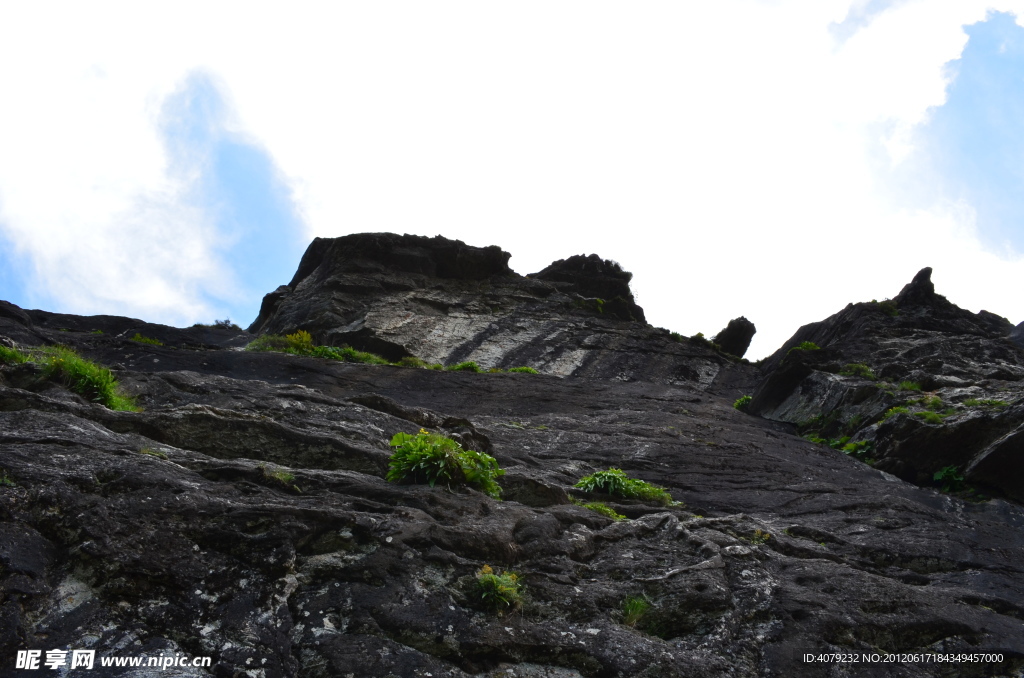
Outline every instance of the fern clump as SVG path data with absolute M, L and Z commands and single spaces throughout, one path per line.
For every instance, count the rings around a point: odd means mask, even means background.
M 653 501 L 666 505 L 673 504 L 673 499 L 666 489 L 646 482 L 642 480 L 631 478 L 621 469 L 611 468 L 605 471 L 596 472 L 580 479 L 574 486 L 588 492 L 600 491 L 608 494 L 630 499 L 638 499 L 648 501 Z
M 494 458 L 485 453 L 463 449 L 459 443 L 449 438 L 421 429 L 415 436 L 400 432 L 393 436 L 390 445 L 396 448 L 389 461 L 388 481 L 428 484 L 432 487 L 441 482 L 450 488 L 461 485 L 473 486 L 495 499 L 500 499 L 501 489 L 496 479 L 505 473 Z

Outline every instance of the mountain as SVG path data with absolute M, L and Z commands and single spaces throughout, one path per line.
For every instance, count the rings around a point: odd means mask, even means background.
M 647 325 L 620 266 L 593 255 L 562 260 L 531 276 L 515 275 L 498 247 L 476 248 L 444 238 L 366 234 L 313 241 L 290 284 L 270 293 L 249 331 L 228 326 L 173 328 L 122 317 L 64 315 L 0 304 L 0 660 L 6 675 L 39 675 L 13 668 L 18 650 L 94 649 L 98 658 L 162 654 L 212 658 L 211 668 L 175 667 L 178 676 L 461 676 L 567 678 L 574 676 L 1019 675 L 1024 668 L 1024 512 L 1014 453 L 1024 362 L 1011 325 L 993 314 L 964 312 L 935 293 L 925 270 L 891 302 L 857 304 L 803 329 L 759 366 L 740 359 L 754 327 L 740 318 L 710 340 L 682 337 Z M 439 441 L 421 430 L 497 460 L 501 501 L 460 471 L 431 485 L 387 481 L 395 440 Z M 575 487 L 582 477 L 613 468 L 668 490 L 631 498 Z M 165 676 L 159 669 L 103 668 L 96 675 Z M 886 663 L 870 661 L 872 653 L 919 653 Z M 837 653 L 859 663 L 805 662 Z M 79 356 L 112 372 L 69 366 Z M 537 374 L 488 370 L 531 367 Z

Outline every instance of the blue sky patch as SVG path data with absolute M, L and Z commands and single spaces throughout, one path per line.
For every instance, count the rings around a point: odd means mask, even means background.
M 166 102 L 163 112 L 163 132 L 173 171 L 195 177 L 193 200 L 215 219 L 219 258 L 232 276 L 236 286 L 233 290 L 203 290 L 206 301 L 223 312 L 217 317 L 228 316 L 244 327 L 256 318 L 263 295 L 290 281 L 307 244 L 304 224 L 297 212 L 289 190 L 272 158 L 262 146 L 227 129 L 229 110 L 222 91 L 210 77 L 201 73 L 192 75 L 183 88 Z
M 932 110 L 929 121 L 921 128 L 919 140 L 921 156 L 916 161 L 926 163 L 939 178 L 937 189 L 948 199 L 965 201 L 976 210 L 979 236 L 984 244 L 995 251 L 1004 252 L 1008 244 L 1018 252 L 1024 252 L 1024 31 L 1009 13 L 990 13 L 985 21 L 965 27 L 969 40 L 960 59 L 949 64 L 952 79 L 945 104 Z

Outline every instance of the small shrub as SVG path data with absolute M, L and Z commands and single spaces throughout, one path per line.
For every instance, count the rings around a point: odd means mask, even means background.
M 922 403 L 925 408 L 932 411 L 939 411 L 944 408 L 944 404 L 941 398 L 937 396 L 934 396 L 922 399 Z
M 849 363 L 838 374 L 846 376 L 853 376 L 868 379 L 873 381 L 877 379 L 870 367 L 862 363 Z
M 1004 408 L 1010 405 L 1005 401 L 994 399 L 979 399 L 971 398 L 964 401 L 964 405 L 970 407 L 985 407 Z
M 293 474 L 282 469 L 270 470 L 264 462 L 257 467 L 260 472 L 263 479 L 272 485 L 278 486 L 279 488 L 292 493 L 301 493 L 300 488 L 294 484 L 295 478 Z
M 845 454 L 851 456 L 860 461 L 867 463 L 871 461 L 869 453 L 873 445 L 870 441 L 860 441 L 855 443 L 846 443 L 841 449 Z
M 621 609 L 623 617 L 622 621 L 624 625 L 633 628 L 641 621 L 644 616 L 651 608 L 651 601 L 645 596 L 633 596 L 625 599 L 621 605 Z
M 429 364 L 425 361 L 415 356 L 405 356 L 395 363 L 395 365 L 400 367 L 415 368 L 428 368 Z
M 750 403 L 752 400 L 752 396 L 748 395 L 744 395 L 735 401 L 733 405 L 734 408 L 742 412 L 746 412 Z
M 702 332 L 699 332 L 689 338 L 689 342 L 695 344 L 707 347 L 717 351 L 721 351 L 721 346 L 707 339 Z
M 921 384 L 916 382 L 910 381 L 901 381 L 898 385 L 899 390 L 908 391 L 921 391 L 922 389 Z
M 933 474 L 933 480 L 941 483 L 941 490 L 944 492 L 955 492 L 963 489 L 964 477 L 955 466 L 947 466 Z
M 508 369 L 508 372 L 513 373 L 517 373 L 540 374 L 537 370 L 531 367 L 525 366 L 518 367 L 513 367 Z
M 499 614 L 514 610 L 522 605 L 522 590 L 523 586 L 519 580 L 519 576 L 514 572 L 495 572 L 490 566 L 485 564 L 476 574 L 476 594 L 480 602 L 489 609 Z
M 787 352 L 787 356 L 791 354 L 795 351 L 805 351 L 820 350 L 820 346 L 819 346 L 813 342 L 808 341 L 804 341 L 796 346 L 790 348 Z
M 626 516 L 620 514 L 610 507 L 603 503 L 599 502 L 582 503 L 581 505 L 585 508 L 595 512 L 601 515 L 617 521 L 625 520 Z
M 935 412 L 928 411 L 924 412 L 918 412 L 913 415 L 919 417 L 929 424 L 941 424 L 943 420 L 942 416 Z
M 414 436 L 401 432 L 395 434 L 389 444 L 396 448 L 390 459 L 387 480 L 393 482 L 425 483 L 432 487 L 440 481 L 450 488 L 464 484 L 474 486 L 495 499 L 500 499 L 501 489 L 496 479 L 504 474 L 493 457 L 484 453 L 471 450 L 464 450 L 460 444 L 449 438 L 420 429 L 419 433 Z
M 317 346 L 309 350 L 307 355 L 341 361 L 365 364 L 382 365 L 390 365 L 391 363 L 381 356 L 372 353 L 357 350 L 348 346 L 339 347 Z
M 574 486 L 588 492 L 601 491 L 611 495 L 616 495 L 624 498 L 658 502 L 666 506 L 673 503 L 672 497 L 665 488 L 659 487 L 638 479 L 631 478 L 621 469 L 611 468 L 605 471 L 596 472 L 580 479 Z
M 893 300 L 887 299 L 881 302 L 878 302 L 878 309 L 890 317 L 895 317 L 899 315 L 899 312 L 896 304 Z
M 446 370 L 451 371 L 467 371 L 477 373 L 481 372 L 481 369 L 475 361 L 466 361 L 445 367 Z
M 895 406 L 886 411 L 881 420 L 883 422 L 894 416 L 898 414 L 904 414 L 909 413 L 909 408 L 902 406 Z
M 164 346 L 163 342 L 159 341 L 158 339 L 146 337 L 140 334 L 141 333 L 136 333 L 130 340 L 140 343 L 158 346 Z
M 124 411 L 138 411 L 133 399 L 123 394 L 116 380 L 110 370 L 83 358 L 70 348 L 58 346 L 37 350 L 44 363 L 43 373 L 46 377 L 61 381 L 67 388 L 92 401 L 97 402 L 113 410 Z
M 18 364 L 26 362 L 29 360 L 29 356 L 26 354 L 16 349 L 0 345 L 0 363 L 7 364 Z
M 143 447 L 138 451 L 142 454 L 155 457 L 160 459 L 167 460 L 168 456 L 164 452 L 148 447 Z
M 750 543 L 757 545 L 763 544 L 770 540 L 771 534 L 760 529 L 756 529 L 753 535 L 749 539 Z
M 687 340 L 686 338 L 678 332 L 670 332 L 670 338 L 677 342 L 681 343 Z

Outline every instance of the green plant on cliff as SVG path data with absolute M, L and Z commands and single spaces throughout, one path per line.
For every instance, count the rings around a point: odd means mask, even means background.
M 933 480 L 940 483 L 942 492 L 956 492 L 963 489 L 964 477 L 957 467 L 953 466 L 947 466 L 933 474 Z
M 652 606 L 650 600 L 645 596 L 632 596 L 627 598 L 621 603 L 622 623 L 626 626 L 633 628 L 639 623 Z
M 152 345 L 157 346 L 163 346 L 164 344 L 160 340 L 153 338 L 146 337 L 137 332 L 130 340 L 140 343 Z
M 596 472 L 580 479 L 574 486 L 588 492 L 600 491 L 612 495 L 630 499 L 638 499 L 648 501 L 654 501 L 666 506 L 673 503 L 673 499 L 666 489 L 649 483 L 645 481 L 629 477 L 622 469 L 611 468 L 605 471 Z
M 907 380 L 899 382 L 898 386 L 899 390 L 921 391 L 922 387 L 920 383 Z
M 0 345 L 0 363 L 5 364 L 18 364 L 26 362 L 30 359 L 27 354 L 16 349 Z
M 1005 401 L 994 399 L 983 399 L 969 398 L 964 401 L 963 405 L 970 407 L 985 407 L 1004 408 L 1010 404 Z
M 845 376 L 853 376 L 868 379 L 873 381 L 877 379 L 870 367 L 862 363 L 852 363 L 845 365 L 839 374 Z
M 294 333 L 286 335 L 276 335 L 268 334 L 259 337 L 245 347 L 247 351 L 267 351 L 287 353 L 293 355 L 310 356 L 346 362 L 380 365 L 391 365 L 389 361 L 378 355 L 369 352 L 361 351 L 348 346 L 336 347 L 315 345 L 309 331 L 299 330 Z
M 795 346 L 790 348 L 787 352 L 787 356 L 795 351 L 805 351 L 820 350 L 820 346 L 813 342 L 809 341 L 804 341 L 799 344 Z
M 449 371 L 465 371 L 478 373 L 482 371 L 478 364 L 474 361 L 466 361 L 451 365 L 444 368 Z
M 744 395 L 738 399 L 733 403 L 733 407 L 738 410 L 742 412 L 746 412 L 750 403 L 752 400 L 752 396 L 748 395 Z
M 518 608 L 522 603 L 523 586 L 517 573 L 508 571 L 497 571 L 485 564 L 476 574 L 475 596 L 484 606 L 500 615 Z
M 389 461 L 388 481 L 428 484 L 432 487 L 440 482 L 450 488 L 462 485 L 473 486 L 495 499 L 500 499 L 501 489 L 496 480 L 505 473 L 494 458 L 484 453 L 465 449 L 455 440 L 421 429 L 415 436 L 400 432 L 395 434 L 389 445 L 396 448 Z
M 506 370 L 511 373 L 517 373 L 540 374 L 537 370 L 531 367 L 525 366 L 518 367 L 513 367 Z
M 898 414 L 905 414 L 909 413 L 909 408 L 902 406 L 895 406 L 887 410 L 883 416 L 880 421 L 884 422 L 890 418 Z
M 125 411 L 139 411 L 133 399 L 122 392 L 120 386 L 110 370 L 80 356 L 72 349 L 62 346 L 53 346 L 36 349 L 33 353 L 33 359 L 38 359 L 43 365 L 43 375 L 58 382 L 87 399 L 101 404 L 112 410 Z

